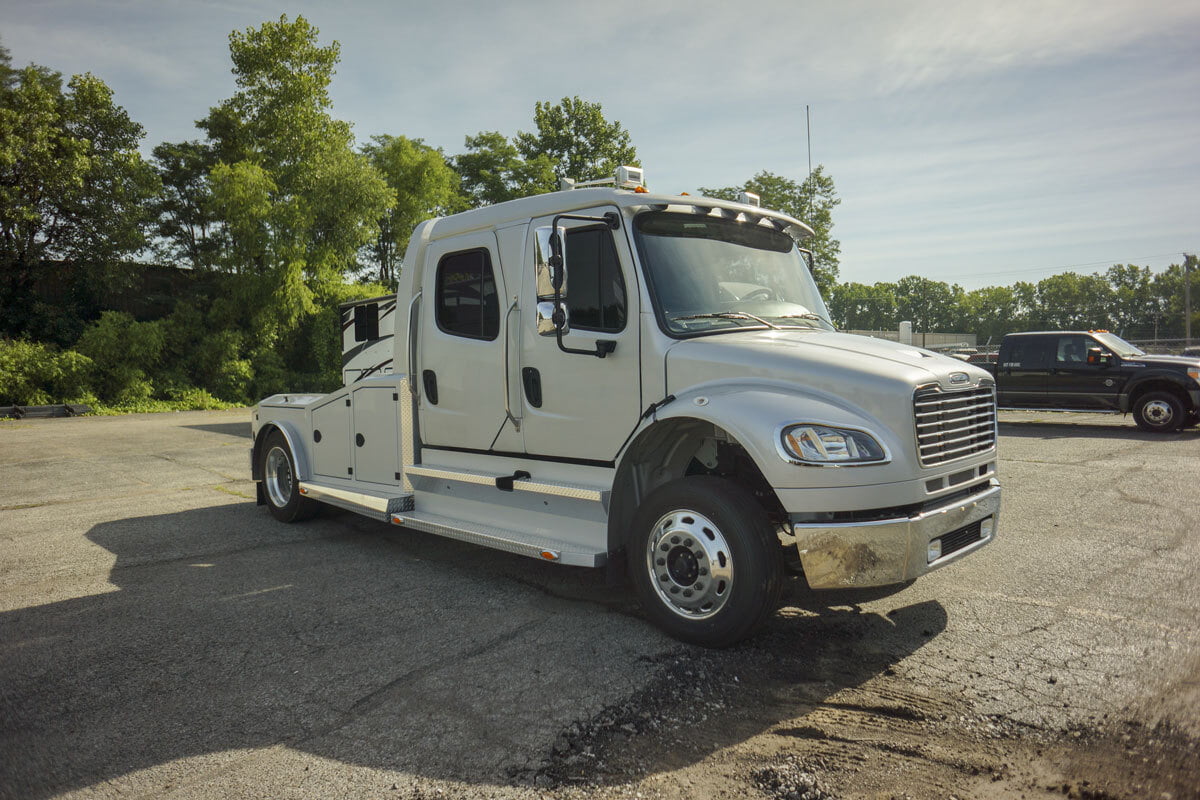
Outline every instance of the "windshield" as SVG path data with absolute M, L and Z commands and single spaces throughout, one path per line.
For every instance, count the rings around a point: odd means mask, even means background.
M 640 214 L 635 221 L 635 236 L 641 260 L 651 286 L 660 318 L 669 332 L 677 335 L 704 334 L 743 328 L 814 328 L 833 331 L 827 310 L 799 250 L 789 235 L 759 224 L 696 214 L 659 211 Z
M 1125 358 L 1145 355 L 1145 352 L 1115 335 L 1110 333 L 1093 333 L 1094 338 L 1108 348 L 1119 357 Z

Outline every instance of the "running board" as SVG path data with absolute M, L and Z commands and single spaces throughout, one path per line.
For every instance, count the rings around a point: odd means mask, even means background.
M 398 494 L 346 489 L 328 486 L 312 482 L 300 482 L 299 487 L 300 495 L 334 506 L 385 522 L 389 521 L 393 514 L 411 511 L 415 505 L 412 492 Z
M 470 523 L 455 519 L 417 512 L 392 513 L 390 521 L 394 524 L 440 536 L 516 554 L 574 566 L 596 567 L 603 566 L 607 560 L 607 551 L 580 551 L 576 545 L 517 531 Z
M 582 485 L 551 482 L 534 479 L 524 472 L 507 474 L 416 465 L 405 468 L 405 475 L 411 478 L 423 477 L 432 479 L 493 486 L 504 491 L 521 491 L 603 503 L 606 507 L 610 491 Z

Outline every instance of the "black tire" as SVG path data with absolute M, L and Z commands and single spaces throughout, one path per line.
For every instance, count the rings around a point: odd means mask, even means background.
M 1194 410 L 1187 412 L 1182 428 L 1191 428 L 1200 425 L 1200 413 Z
M 749 492 L 728 481 L 707 475 L 679 479 L 654 490 L 642 503 L 635 514 L 628 550 L 629 573 L 640 603 L 650 621 L 676 639 L 708 647 L 727 647 L 747 637 L 778 609 L 784 578 L 783 561 L 778 548 L 778 540 L 761 506 Z
M 263 496 L 270 513 L 278 520 L 289 523 L 305 520 L 315 515 L 320 509 L 319 503 L 300 494 L 294 457 L 283 434 L 274 429 L 265 439 L 259 453 L 260 474 L 263 485 Z
M 1171 432 L 1181 427 L 1185 421 L 1185 414 L 1182 402 L 1177 396 L 1169 392 L 1149 392 L 1139 397 L 1134 406 L 1134 417 L 1138 426 L 1144 430 L 1152 432 Z

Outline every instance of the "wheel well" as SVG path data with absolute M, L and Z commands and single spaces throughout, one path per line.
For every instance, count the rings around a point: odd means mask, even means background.
M 1167 392 L 1175 396 L 1187 411 L 1191 405 L 1185 392 L 1175 383 L 1159 379 L 1151 379 L 1139 384 L 1132 392 L 1130 400 L 1130 410 L 1134 409 L 1141 398 L 1150 392 Z
M 277 426 L 271 423 L 265 423 L 259 430 L 256 436 L 252 447 L 251 466 L 251 478 L 255 481 L 260 481 L 263 477 L 261 473 L 261 462 L 260 457 L 262 444 L 272 431 L 278 430 Z
M 621 462 L 614 482 L 609 514 L 609 551 L 615 553 L 624 549 L 635 511 L 645 496 L 666 483 L 691 475 L 713 475 L 741 485 L 754 496 L 774 521 L 786 519 L 786 514 L 778 497 L 751 456 L 732 434 L 709 422 L 692 418 L 675 418 L 659 422 L 642 432 L 629 448 Z

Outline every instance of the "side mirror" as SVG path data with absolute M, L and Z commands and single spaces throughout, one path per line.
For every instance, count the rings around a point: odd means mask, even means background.
M 1087 355 L 1087 363 L 1091 365 L 1108 366 L 1111 364 L 1112 354 L 1097 347 L 1088 348 Z
M 564 243 L 566 228 L 538 227 L 535 232 L 536 261 L 535 288 L 537 296 L 536 311 L 536 330 L 539 335 L 555 337 L 560 329 L 565 334 L 570 332 L 565 300 L 566 296 L 565 289 L 566 283 Z M 558 315 L 555 314 L 555 300 L 558 296 Z

